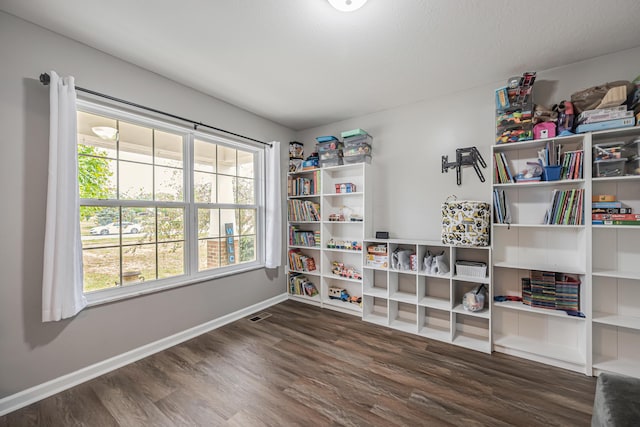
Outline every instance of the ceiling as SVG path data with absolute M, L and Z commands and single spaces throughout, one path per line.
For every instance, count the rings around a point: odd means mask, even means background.
M 640 0 L 370 0 L 358 11 L 346 13 L 336 11 L 324 0 L 157 0 L 150 2 L 123 0 L 0 0 L 0 9 L 68 37 L 296 130 L 300 130 L 428 99 L 508 78 L 526 71 L 540 71 L 640 45 Z M 80 86 L 83 77 L 75 76 Z

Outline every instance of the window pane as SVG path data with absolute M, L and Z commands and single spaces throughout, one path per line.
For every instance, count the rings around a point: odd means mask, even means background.
M 216 155 L 217 145 L 205 141 L 195 140 L 194 143 L 194 170 L 213 173 L 216 172 Z
M 179 168 L 183 168 L 183 139 L 181 135 L 174 134 L 157 130 L 154 130 L 154 137 L 155 165 L 167 166 Z
M 254 180 L 252 179 L 237 178 L 237 203 L 242 204 L 254 204 L 255 200 L 254 191 Z
M 194 172 L 194 199 L 196 203 L 216 203 L 216 176 L 215 174 L 200 172 Z
M 122 242 L 123 245 L 138 244 L 151 242 L 155 242 L 155 209 L 142 207 L 122 207 L 122 220 L 121 224 Z
M 254 153 L 238 150 L 237 154 L 238 158 L 238 176 L 250 178 L 254 178 Z
M 184 209 L 180 208 L 158 208 L 158 241 L 169 241 L 184 240 Z
M 155 183 L 156 187 L 155 200 L 164 201 L 184 201 L 183 180 L 183 171 L 179 169 L 155 166 Z
M 92 154 L 99 156 L 107 156 L 111 158 L 116 158 L 117 124 L 117 120 L 84 112 L 77 112 L 78 141 L 78 146 L 90 147 L 89 150 L 94 152 Z M 99 136 L 96 132 L 100 133 L 103 136 Z M 90 154 L 85 152 L 84 154 Z
M 152 200 L 153 192 L 153 166 L 136 163 L 124 162 L 119 162 L 120 166 L 119 179 L 119 183 L 120 199 L 135 200 Z
M 220 236 L 238 235 L 239 233 L 237 226 L 239 222 L 238 219 L 238 210 L 234 209 L 220 209 Z
M 220 223 L 219 216 L 219 209 L 198 209 L 198 238 L 218 237 L 220 235 L 219 232 Z
M 256 223 L 255 225 L 256 218 L 256 209 L 239 209 L 239 217 L 240 229 L 239 234 L 244 236 L 245 235 L 256 235 Z
M 116 199 L 116 166 L 117 162 L 103 157 L 97 157 L 93 155 L 86 155 L 81 153 L 95 153 L 94 147 L 79 145 L 78 166 L 78 174 L 79 194 L 80 198 L 93 199 Z
M 80 217 L 81 239 L 83 248 L 90 248 L 119 245 L 119 229 L 110 225 L 114 223 L 119 223 L 119 212 L 118 208 L 90 206 L 80 206 Z
M 184 274 L 184 246 L 183 242 L 173 242 L 171 243 L 164 243 L 158 244 L 158 278 L 163 278 L 181 275 Z
M 239 246 L 239 262 L 249 262 L 255 260 L 256 249 L 256 245 L 255 236 L 241 236 Z
M 229 176 L 217 175 L 217 182 L 218 184 L 217 189 L 218 203 L 235 203 L 235 182 L 237 178 Z
M 156 244 L 147 244 L 142 245 L 127 246 L 122 248 L 122 281 L 123 285 L 128 285 L 148 280 L 156 280 Z
M 127 160 L 151 164 L 153 151 L 152 152 L 153 143 L 152 129 L 145 127 L 121 121 L 119 124 L 119 156 L 120 160 Z
M 235 149 L 223 146 L 218 146 L 217 171 L 217 173 L 221 174 L 230 175 L 236 175 L 236 151 Z
M 221 266 L 220 261 L 220 239 L 205 239 L 203 240 L 199 240 L 198 245 L 198 270 L 200 271 L 218 268 Z
M 120 269 L 120 249 L 116 246 L 115 248 L 97 249 L 87 249 L 83 250 L 83 292 L 90 292 L 115 287 L 120 280 L 119 267 Z

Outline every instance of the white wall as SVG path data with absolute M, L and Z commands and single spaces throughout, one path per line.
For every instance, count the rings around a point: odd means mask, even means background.
M 49 90 L 38 82 L 38 74 L 54 69 L 60 74 L 75 76 L 77 85 L 214 125 L 266 141 L 279 140 L 283 142 L 282 163 L 286 162 L 286 143 L 293 138 L 293 131 L 76 42 L 0 12 L 0 127 L 2 131 L 0 165 L 0 198 L 3 202 L 0 217 L 0 399 L 52 379 L 284 293 L 286 289 L 283 271 L 272 274 L 263 269 L 226 278 L 87 309 L 71 320 L 42 324 L 41 317 L 42 258 L 47 179 Z
M 304 143 L 306 156 L 314 150 L 315 136 L 328 135 L 339 136 L 341 131 L 362 127 L 373 136 L 373 179 L 374 191 L 373 230 L 390 231 L 390 237 L 440 240 L 440 205 L 450 195 L 456 195 L 459 199 L 491 201 L 491 170 L 490 147 L 494 140 L 494 90 L 506 84 L 507 76 L 495 76 L 496 82 L 461 93 L 453 87 L 448 97 L 392 109 L 298 132 L 296 139 Z M 549 106 L 569 98 L 572 92 L 614 80 L 633 80 L 640 72 L 640 47 L 559 68 L 540 72 L 534 86 L 534 101 Z M 482 170 L 487 182 L 481 183 L 471 167 L 463 169 L 462 186 L 456 186 L 455 170 L 441 174 L 441 155 L 448 155 L 451 162 L 455 157 L 455 148 L 476 146 L 487 163 L 487 168 Z

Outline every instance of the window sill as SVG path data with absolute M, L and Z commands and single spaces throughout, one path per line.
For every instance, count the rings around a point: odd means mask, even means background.
M 243 268 L 220 272 L 216 274 L 204 273 L 185 279 L 184 278 L 160 280 L 136 285 L 106 289 L 85 294 L 87 302 L 87 307 L 97 306 L 137 297 L 203 282 L 214 280 L 234 275 L 265 268 L 264 264 L 258 263 L 251 263 Z

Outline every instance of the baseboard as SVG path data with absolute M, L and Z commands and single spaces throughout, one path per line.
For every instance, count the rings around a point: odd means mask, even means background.
M 4 415 L 60 392 L 136 361 L 171 347 L 259 311 L 263 310 L 271 306 L 287 300 L 289 296 L 285 293 L 197 326 L 100 362 L 14 394 L 0 399 L 0 416 Z

